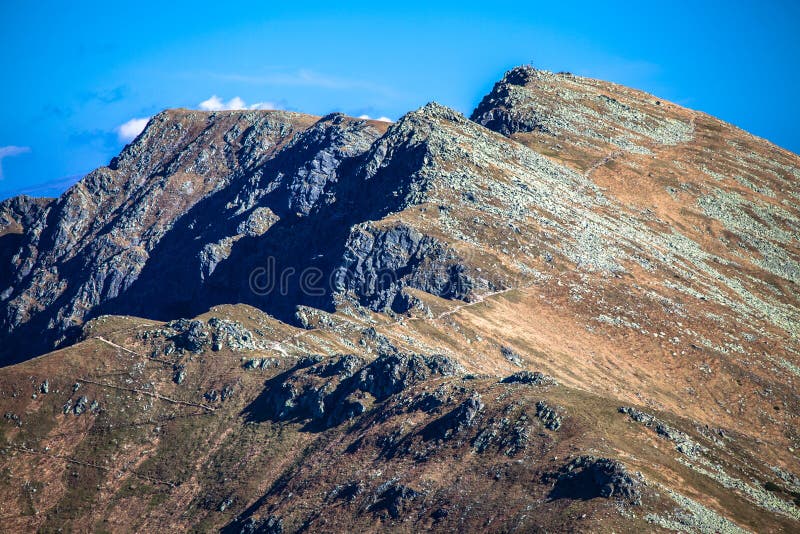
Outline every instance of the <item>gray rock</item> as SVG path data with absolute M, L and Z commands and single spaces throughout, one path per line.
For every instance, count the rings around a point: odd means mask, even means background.
M 73 408 L 73 413 L 78 416 L 84 413 L 87 409 L 89 403 L 87 397 L 81 395 L 76 402 Z
M 388 512 L 389 516 L 394 519 L 400 518 L 403 514 L 408 503 L 420 497 L 420 493 L 406 486 L 400 484 L 395 478 L 378 487 L 372 497 L 372 502 L 368 505 L 368 510 L 373 512 L 384 511 Z
M 548 429 L 555 431 L 561 427 L 563 419 L 561 415 L 544 401 L 538 401 L 536 405 L 536 415 Z
M 186 370 L 184 365 L 176 365 L 174 368 L 173 381 L 179 385 L 183 383 L 186 377 Z
M 443 355 L 434 355 L 428 356 L 413 354 L 392 354 L 379 357 L 364 368 L 357 376 L 357 387 L 363 391 L 368 392 L 380 400 L 399 392 L 416 383 L 436 375 L 443 376 L 452 376 L 464 371 L 460 365 Z
M 336 485 L 328 494 L 328 500 L 343 500 L 347 502 L 352 502 L 365 491 L 365 486 L 363 482 L 359 481 L 349 481 L 344 484 Z
M 555 481 L 550 497 L 554 499 L 564 498 L 585 500 L 598 497 L 609 498 L 613 497 L 635 505 L 641 504 L 641 478 L 630 475 L 624 465 L 617 461 L 606 458 L 596 458 L 592 456 L 579 456 L 561 468 L 558 472 L 549 474 L 544 477 L 546 481 Z
M 241 534 L 283 534 L 283 520 L 277 516 L 269 515 L 268 517 L 260 519 L 255 519 L 251 517 L 247 518 L 241 525 L 239 532 Z
M 523 365 L 523 361 L 519 354 L 518 354 L 509 347 L 503 346 L 501 349 L 501 354 L 511 363 L 515 365 L 520 367 Z
M 527 416 L 523 414 L 513 423 L 507 418 L 492 419 L 486 427 L 481 430 L 470 443 L 476 452 L 483 453 L 492 446 L 507 456 L 513 456 L 526 449 L 530 440 L 530 425 Z
M 4 418 L 13 422 L 18 426 L 22 426 L 22 424 L 20 416 L 12 412 L 7 412 L 4 414 Z M 67 413 L 66 410 L 65 413 Z
M 356 295 L 361 304 L 377 311 L 391 309 L 397 312 L 405 312 L 412 306 L 402 288 L 411 287 L 445 298 L 467 300 L 476 284 L 457 255 L 444 244 L 429 236 L 424 235 L 410 226 L 399 225 L 389 229 L 378 229 L 368 224 L 353 228 L 348 238 L 343 260 L 334 276 L 334 286 L 339 293 Z
M 449 413 L 427 425 L 422 432 L 423 438 L 427 440 L 431 440 L 435 439 L 446 440 L 462 432 L 466 429 L 474 425 L 479 415 L 484 409 L 485 406 L 480 395 L 475 393 Z
M 198 353 L 211 343 L 211 337 L 204 323 L 199 320 L 189 320 L 182 319 L 170 322 L 167 326 L 177 332 L 171 339 L 175 346 L 179 350 Z
M 381 401 L 421 381 L 437 376 L 451 376 L 461 371 L 461 367 L 450 359 L 440 355 L 429 356 L 397 353 L 384 355 L 365 365 L 362 359 L 353 355 L 344 355 L 329 359 L 316 355 L 307 356 L 299 360 L 294 370 L 280 382 L 269 384 L 265 392 L 266 416 L 278 420 L 305 420 L 317 426 L 325 427 L 336 426 L 365 412 L 366 406 L 360 399 L 366 394 L 372 395 L 377 401 Z
M 620 407 L 618 411 L 629 416 L 633 420 L 653 430 L 660 436 L 674 443 L 676 450 L 689 457 L 695 457 L 706 451 L 707 449 L 693 440 L 685 433 L 672 427 L 663 421 L 650 414 L 641 411 L 632 407 Z
M 263 359 L 257 358 L 251 358 L 253 359 L 246 360 L 242 367 L 246 370 L 260 369 L 263 363 Z
M 553 378 L 540 372 L 520 371 L 502 379 L 500 382 L 506 384 L 527 384 L 539 386 L 552 385 L 557 385 L 557 381 Z

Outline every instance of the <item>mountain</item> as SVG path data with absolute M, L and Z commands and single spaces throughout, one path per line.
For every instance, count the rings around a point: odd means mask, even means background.
M 334 114 L 322 117 L 279 111 L 163 111 L 110 164 L 87 175 L 58 199 L 15 198 L 0 204 L 3 269 L 0 273 L 0 406 L 2 413 L 0 514 L 10 530 L 184 530 L 237 532 L 477 530 L 496 531 L 794 531 L 800 526 L 800 435 L 798 431 L 800 360 L 800 157 L 705 114 L 615 84 L 518 66 L 499 80 L 468 118 L 433 102 L 391 124 Z

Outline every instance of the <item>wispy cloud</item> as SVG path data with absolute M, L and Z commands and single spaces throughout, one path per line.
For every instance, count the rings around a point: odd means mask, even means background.
M 0 190 L 0 200 L 14 196 L 23 194 L 31 196 L 42 197 L 56 197 L 60 195 L 81 179 L 85 175 L 72 175 L 41 183 L 22 188 Z
M 362 114 L 364 115 L 359 115 L 358 118 L 368 120 L 373 120 L 385 122 L 393 122 L 393 120 L 385 116 L 383 116 L 373 119 L 370 115 Z
M 3 178 L 2 160 L 7 157 L 10 157 L 30 152 L 30 147 L 24 147 L 11 145 L 9 146 L 4 146 L 0 147 L 0 180 L 4 179 Z
M 204 101 L 199 104 L 199 109 L 207 111 L 240 110 L 274 110 L 277 106 L 272 102 L 258 102 L 254 104 L 247 105 L 244 100 L 237 96 L 232 98 L 226 102 L 216 95 L 212 95 L 210 98 Z
M 306 68 L 292 71 L 279 71 L 260 74 L 214 73 L 185 73 L 190 76 L 212 77 L 223 81 L 243 83 L 257 85 L 296 86 L 316 87 L 335 90 L 363 90 L 387 96 L 396 96 L 396 91 L 388 87 L 366 80 L 326 75 Z
M 94 101 L 104 104 L 111 104 L 121 101 L 127 97 L 130 92 L 130 88 L 126 85 L 121 85 L 111 88 L 105 88 L 83 92 L 79 96 L 82 103 L 88 103 Z
M 144 118 L 134 118 L 117 127 L 116 130 L 119 140 L 126 143 L 130 142 L 136 138 L 145 128 L 150 118 L 146 117 Z

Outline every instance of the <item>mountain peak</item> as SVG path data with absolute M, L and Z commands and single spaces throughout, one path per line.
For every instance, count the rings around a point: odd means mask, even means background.
M 514 85 L 524 86 L 531 82 L 537 76 L 540 71 L 529 65 L 521 65 L 516 67 L 515 67 L 505 73 L 502 79 L 499 83 Z

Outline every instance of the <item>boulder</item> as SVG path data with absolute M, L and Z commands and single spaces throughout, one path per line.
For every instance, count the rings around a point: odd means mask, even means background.
M 606 498 L 615 498 L 633 504 L 641 504 L 641 495 L 640 491 L 641 481 L 639 476 L 631 475 L 623 464 L 615 460 L 590 456 L 579 456 L 561 468 L 555 473 L 551 473 L 545 476 L 545 481 L 554 480 L 554 485 L 550 493 L 552 499 L 566 498 L 571 499 L 587 500 L 599 497 Z

